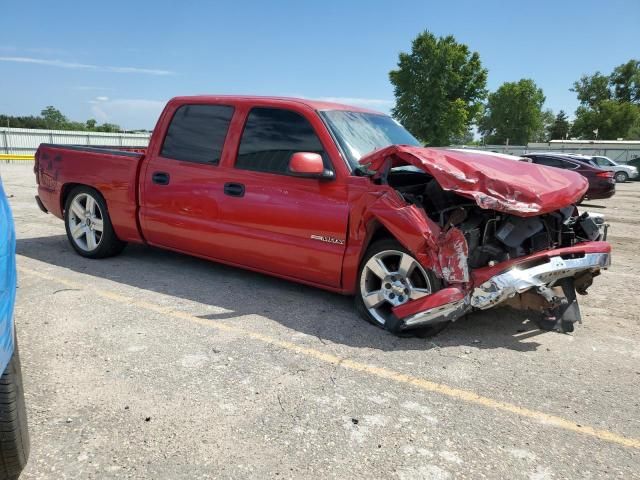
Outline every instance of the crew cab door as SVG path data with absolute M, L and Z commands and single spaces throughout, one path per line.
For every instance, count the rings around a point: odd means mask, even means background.
M 224 181 L 219 172 L 219 164 L 225 140 L 234 111 L 232 106 L 207 104 L 179 105 L 172 114 L 165 137 L 155 151 L 150 151 L 146 164 L 140 173 L 141 191 L 139 216 L 145 240 L 150 244 L 212 258 L 219 258 L 217 243 L 219 239 L 219 207 Z
M 288 161 L 295 152 L 313 152 L 322 155 L 326 168 L 334 171 L 328 155 L 316 131 L 321 125 L 319 118 L 311 118 L 316 124 L 315 129 L 307 115 L 283 108 L 253 107 L 247 115 L 234 164 L 225 169 L 224 200 L 220 202 L 221 242 L 225 258 L 235 263 L 295 279 L 335 287 L 340 287 L 341 269 L 346 240 L 348 217 L 347 189 L 344 178 L 324 179 L 295 177 L 288 174 Z

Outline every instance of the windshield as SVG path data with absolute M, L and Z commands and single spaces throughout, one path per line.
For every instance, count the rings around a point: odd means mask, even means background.
M 397 144 L 416 146 L 421 146 L 420 142 L 416 139 L 397 122 L 387 115 L 370 113 L 335 110 L 319 112 L 344 152 L 352 168 L 358 168 L 360 159 L 365 155 L 373 151 L 390 145 Z

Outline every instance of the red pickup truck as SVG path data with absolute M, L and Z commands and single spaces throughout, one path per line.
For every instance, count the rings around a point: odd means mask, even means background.
M 425 148 L 393 118 L 373 111 L 338 104 L 300 99 L 239 96 L 199 96 L 172 98 L 161 115 L 147 148 L 136 151 L 42 144 L 37 151 L 35 165 L 39 208 L 64 220 L 70 245 L 83 257 L 100 258 L 118 254 L 127 242 L 144 243 L 276 276 L 355 297 L 356 308 L 367 320 L 394 333 L 412 329 L 430 335 L 469 311 L 503 305 L 533 310 L 543 328 L 571 331 L 580 317 L 575 292 L 584 293 L 598 274 L 610 264 L 610 247 L 601 221 L 579 213 L 574 205 L 588 189 L 586 179 L 573 172 L 515 161 L 504 156 L 474 151 Z

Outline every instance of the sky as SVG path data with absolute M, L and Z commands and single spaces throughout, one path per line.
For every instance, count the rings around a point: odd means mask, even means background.
M 531 77 L 546 94 L 545 108 L 573 113 L 578 103 L 570 87 L 581 75 L 600 71 L 608 74 L 614 67 L 640 55 L 640 0 L 560 1 L 404 1 L 353 0 L 285 1 L 112 0 L 108 2 L 27 0 L 1 2 L 0 55 L 0 114 L 33 115 L 52 104 L 72 120 L 116 123 L 127 129 L 152 129 L 165 102 L 173 96 L 197 94 L 244 94 L 296 96 L 337 101 L 389 112 L 395 100 L 387 72 L 396 67 L 399 53 L 410 50 L 412 39 L 426 29 L 441 37 L 449 34 L 479 53 L 483 66 L 488 69 L 488 87 L 492 92 L 504 82 Z

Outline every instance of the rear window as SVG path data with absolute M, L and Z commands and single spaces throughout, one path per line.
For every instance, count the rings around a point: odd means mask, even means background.
M 289 110 L 262 107 L 252 109 L 249 113 L 241 140 L 235 168 L 264 172 L 286 174 L 290 157 L 297 152 L 309 152 L 321 154 L 327 167 L 328 160 L 324 152 L 322 145 L 311 124 L 302 115 Z
M 177 109 L 170 123 L 161 151 L 161 156 L 171 159 L 217 165 L 220 160 L 225 139 L 234 110 L 234 107 L 219 105 L 183 105 Z
M 565 169 L 574 169 L 578 167 L 576 164 L 562 160 L 557 158 L 549 157 L 533 157 L 533 163 L 548 166 Z

